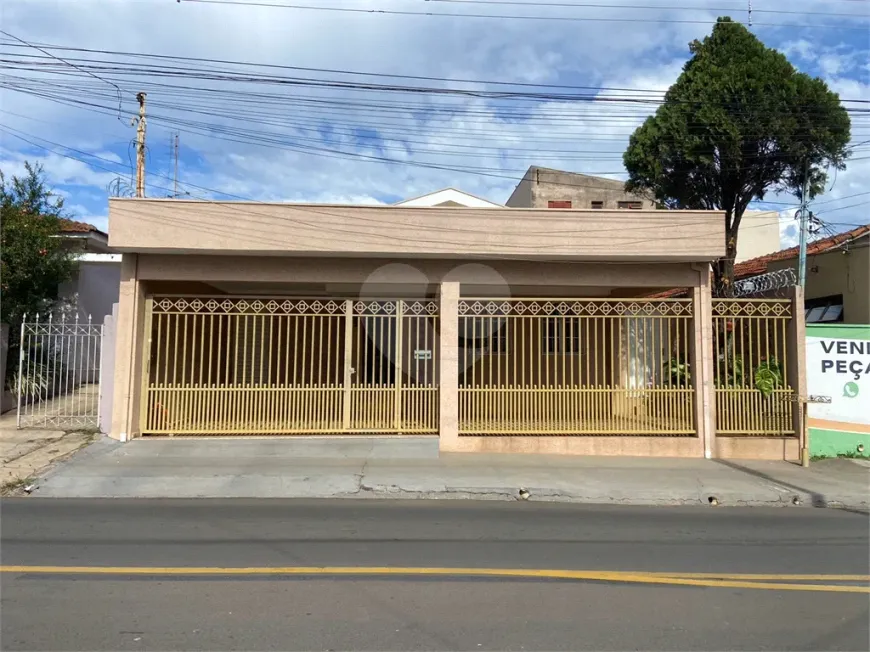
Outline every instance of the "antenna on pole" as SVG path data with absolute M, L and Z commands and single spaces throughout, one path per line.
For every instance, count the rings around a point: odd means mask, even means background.
M 146 120 L 145 105 L 146 93 L 140 91 L 136 96 L 139 106 L 139 117 L 132 120 L 137 121 L 137 154 L 136 177 L 136 198 L 145 198 L 145 152 Z
M 748 26 L 751 27 L 752 25 L 752 1 L 748 0 Z

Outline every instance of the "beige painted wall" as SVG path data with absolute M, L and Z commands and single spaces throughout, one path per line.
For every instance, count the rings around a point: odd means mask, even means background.
M 505 203 L 505 206 L 517 208 L 529 208 L 533 206 L 532 184 L 533 182 L 533 168 L 529 168 L 525 173 L 521 180 Z
M 172 290 L 173 284 L 164 284 L 159 291 L 185 293 L 208 293 L 207 288 L 193 289 L 192 283 L 231 284 L 234 293 L 292 293 L 299 284 L 309 284 L 313 290 L 328 284 L 340 284 L 349 296 L 358 296 L 361 290 L 384 292 L 393 285 L 402 285 L 406 297 L 421 296 L 444 281 L 462 282 L 464 295 L 481 296 L 519 296 L 512 288 L 521 289 L 524 294 L 534 288 L 545 296 L 586 296 L 576 294 L 578 288 L 593 287 L 593 296 L 607 296 L 611 288 L 659 288 L 688 287 L 697 284 L 698 273 L 689 263 L 649 264 L 624 264 L 565 262 L 536 262 L 517 260 L 492 260 L 472 262 L 455 259 L 305 258 L 279 257 L 144 254 L 140 256 L 139 270 L 140 278 L 147 281 L 171 281 L 186 282 L 182 289 Z
M 780 239 L 779 214 L 775 211 L 746 211 L 742 217 L 739 229 L 736 262 L 740 262 L 772 253 L 781 250 Z
M 724 254 L 724 224 L 720 211 L 613 211 L 443 207 L 372 207 L 114 198 L 110 200 L 110 244 L 121 251 L 144 253 L 234 253 L 260 255 L 392 256 L 478 258 L 511 257 L 541 259 L 620 261 L 710 261 Z
M 853 244 L 849 248 L 808 257 L 807 262 L 807 282 L 805 296 L 806 300 L 842 294 L 844 303 L 844 323 L 855 324 L 870 324 L 870 236 L 866 236 Z M 797 259 L 773 262 L 768 265 L 768 272 L 792 267 L 797 274 Z

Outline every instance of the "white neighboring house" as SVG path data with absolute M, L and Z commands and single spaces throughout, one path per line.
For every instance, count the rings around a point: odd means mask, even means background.
M 417 197 L 404 200 L 395 204 L 396 206 L 419 207 L 447 207 L 454 206 L 459 207 L 482 208 L 503 208 L 503 205 L 492 202 L 451 187 L 440 190 Z
M 780 236 L 780 216 L 778 211 L 772 211 L 745 210 L 739 228 L 736 257 L 734 263 L 738 263 L 770 254 L 781 249 Z
M 77 310 L 80 320 L 87 320 L 89 315 L 94 323 L 101 324 L 106 316 L 112 314 L 113 304 L 118 303 L 121 265 L 121 254 L 114 252 L 108 245 L 108 235 L 93 225 L 68 219 L 63 219 L 59 236 L 69 248 L 77 252 L 77 266 L 72 278 L 61 285 L 58 294 L 60 299 L 64 300 L 68 306 Z

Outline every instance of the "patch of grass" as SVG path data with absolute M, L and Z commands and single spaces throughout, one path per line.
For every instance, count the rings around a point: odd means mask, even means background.
M 824 454 L 811 456 L 811 461 L 818 461 L 826 459 L 844 458 L 849 459 L 870 459 L 870 454 L 851 451 L 845 453 L 841 453 L 834 455 L 828 455 Z
M 0 485 L 0 495 L 4 496 L 14 494 L 31 482 L 32 478 L 17 478 L 19 479 L 10 480 L 5 482 Z

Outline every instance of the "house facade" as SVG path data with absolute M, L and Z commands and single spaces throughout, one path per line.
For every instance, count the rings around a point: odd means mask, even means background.
M 61 301 L 78 314 L 79 319 L 85 321 L 90 318 L 94 323 L 102 323 L 105 317 L 112 314 L 113 305 L 117 303 L 120 280 L 121 255 L 110 248 L 108 242 L 108 234 L 93 225 L 83 222 L 63 218 L 60 227 L 59 236 L 66 247 L 76 253 L 76 265 L 71 278 L 58 287 L 58 296 Z
M 806 322 L 816 324 L 842 324 L 870 325 L 870 224 L 857 227 L 846 232 L 817 240 L 808 244 L 807 251 L 805 300 Z M 735 266 L 735 276 L 737 280 L 789 270 L 796 279 L 799 260 L 799 247 L 792 247 L 746 261 Z
M 710 292 L 710 262 L 724 254 L 723 217 L 717 211 L 569 210 L 411 206 L 312 205 L 136 199 L 110 199 L 110 246 L 123 252 L 111 436 L 123 440 L 141 436 L 182 435 L 412 434 L 438 436 L 442 451 L 731 457 L 798 457 L 800 427 L 790 397 L 801 388 L 801 357 L 795 346 L 802 329 L 800 298 L 717 304 Z M 732 379 L 716 386 L 716 332 L 749 333 L 739 344 L 763 337 L 768 355 L 788 363 L 770 401 Z M 655 289 L 688 288 L 686 299 L 648 299 Z M 745 351 L 742 364 L 763 364 L 759 351 Z
M 535 166 L 531 166 L 506 202 L 506 206 L 517 208 L 581 209 L 600 210 L 653 210 L 657 207 L 654 200 L 642 194 L 625 192 L 623 181 Z M 779 214 L 775 211 L 747 211 L 743 215 L 740 230 L 743 235 L 738 241 L 736 262 L 740 262 L 780 250 Z
M 507 201 L 505 206 L 517 208 L 546 208 L 608 210 L 652 210 L 656 208 L 654 200 L 639 194 L 625 192 L 623 181 L 535 166 L 531 166 L 527 171 Z

